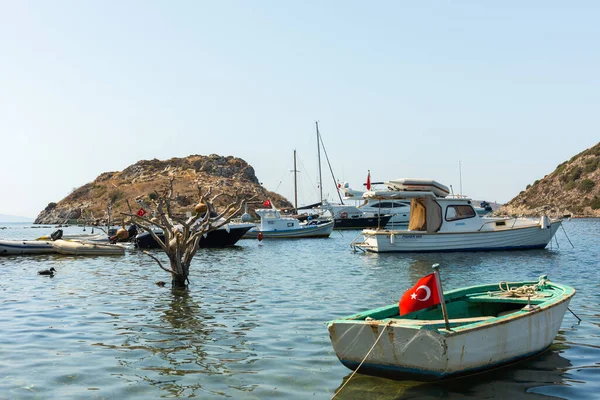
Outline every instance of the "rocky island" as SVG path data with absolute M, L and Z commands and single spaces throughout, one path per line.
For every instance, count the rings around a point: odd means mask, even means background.
M 249 204 L 249 209 L 260 208 L 264 200 L 269 199 L 277 208 L 292 208 L 291 203 L 282 196 L 267 190 L 261 186 L 253 168 L 244 160 L 231 156 L 226 157 L 212 154 L 208 156 L 192 155 L 182 158 L 172 158 L 168 160 L 143 160 L 129 166 L 122 171 L 101 173 L 95 180 L 76 189 L 62 200 L 50 203 L 36 218 L 35 224 L 58 224 L 80 222 L 94 222 L 106 224 L 110 204 L 111 221 L 121 221 L 123 212 L 128 212 L 127 199 L 132 207 L 138 207 L 134 200 L 138 198 L 150 203 L 156 196 L 156 192 L 160 193 L 168 186 L 170 179 L 174 178 L 174 189 L 175 197 L 172 204 L 175 213 L 184 213 L 191 210 L 198 199 L 198 184 L 205 192 L 209 187 L 213 187 L 213 194 L 222 193 L 232 196 L 237 192 L 248 199 L 255 195 L 255 202 Z M 224 206 L 231 200 L 224 196 L 216 201 L 216 206 Z

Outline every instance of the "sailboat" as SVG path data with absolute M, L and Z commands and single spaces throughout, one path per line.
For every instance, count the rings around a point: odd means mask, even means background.
M 266 200 L 263 204 L 264 208 L 255 210 L 256 214 L 260 216 L 260 224 L 247 232 L 243 238 L 251 238 L 268 239 L 281 238 L 285 239 L 294 238 L 310 238 L 329 237 L 333 230 L 334 226 L 334 222 L 330 219 L 325 220 L 308 218 L 302 222 L 296 216 L 288 215 L 282 215 L 280 211 L 275 207 L 270 200 Z M 294 205 L 296 210 L 298 209 L 297 201 L 296 150 L 294 150 L 294 187 L 295 201 Z

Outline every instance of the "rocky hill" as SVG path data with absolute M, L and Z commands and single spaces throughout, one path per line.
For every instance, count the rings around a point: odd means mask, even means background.
M 501 214 L 516 215 L 537 215 L 544 213 L 553 216 L 561 216 L 568 215 L 584 217 L 600 217 L 600 143 L 582 152 L 561 164 L 550 174 L 530 185 L 517 196 L 499 210 Z
M 136 198 L 140 197 L 148 203 L 155 197 L 154 191 L 161 193 L 168 185 L 170 178 L 174 177 L 174 190 L 175 198 L 172 202 L 173 212 L 183 214 L 192 210 L 198 199 L 197 184 L 204 189 L 213 188 L 213 194 L 223 193 L 234 196 L 236 190 L 246 198 L 256 195 L 253 203 L 249 204 L 249 210 L 262 207 L 262 202 L 268 198 L 277 208 L 289 208 L 293 207 L 287 199 L 275 193 L 268 191 L 261 186 L 252 167 L 243 160 L 233 157 L 191 155 L 184 158 L 173 158 L 169 160 L 142 160 L 118 172 L 107 172 L 100 175 L 95 180 L 76 189 L 66 197 L 56 203 L 52 202 L 35 219 L 36 224 L 72 223 L 76 220 L 89 222 L 94 221 L 104 224 L 108 217 L 108 207 L 111 203 L 111 221 L 118 221 L 122 219 L 121 212 L 128 212 L 126 200 L 137 210 Z M 224 206 L 233 200 L 224 196 L 216 202 L 216 206 Z

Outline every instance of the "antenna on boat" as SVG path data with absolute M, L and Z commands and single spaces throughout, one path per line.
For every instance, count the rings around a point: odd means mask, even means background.
M 295 148 L 293 153 L 294 155 L 294 171 L 293 169 L 294 175 L 294 205 L 296 212 L 297 213 L 298 213 L 298 209 L 297 192 L 297 171 L 298 173 L 296 166 L 296 151 Z
M 319 182 L 319 186 L 320 196 L 319 202 L 321 202 L 321 204 L 323 200 L 322 183 L 321 165 L 320 152 L 320 135 L 318 125 L 318 121 L 315 121 L 316 127 L 317 139 L 318 159 Z
M 459 176 L 460 192 L 460 196 L 458 197 L 463 197 L 462 180 L 461 163 L 460 159 L 459 162 Z

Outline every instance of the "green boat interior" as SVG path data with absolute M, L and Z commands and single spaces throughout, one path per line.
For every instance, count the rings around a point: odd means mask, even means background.
M 474 287 L 452 291 L 444 294 L 449 323 L 451 327 L 457 327 L 469 324 L 483 323 L 495 318 L 528 313 L 532 309 L 539 307 L 545 303 L 553 302 L 565 293 L 562 287 L 551 284 L 540 285 L 535 287 L 535 293 L 530 290 L 529 295 L 520 295 L 499 289 L 499 284 Z M 432 329 L 443 328 L 445 324 L 441 306 L 438 305 L 401 316 L 397 304 L 393 304 L 354 315 L 344 319 L 386 322 L 390 321 L 420 329 Z M 523 282 L 517 284 L 511 283 L 506 287 L 518 285 L 525 287 L 538 284 L 535 282 Z

